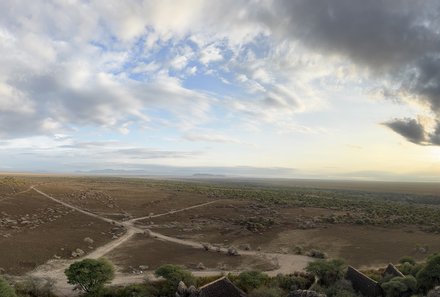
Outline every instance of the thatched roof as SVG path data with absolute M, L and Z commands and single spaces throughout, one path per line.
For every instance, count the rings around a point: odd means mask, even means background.
M 244 297 L 247 295 L 232 283 L 227 277 L 223 277 L 218 279 L 199 288 L 199 297 L 226 297 L 224 296 L 233 297 Z

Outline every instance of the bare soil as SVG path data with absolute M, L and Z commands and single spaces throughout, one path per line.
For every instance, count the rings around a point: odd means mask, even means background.
M 93 177 L 35 176 L 17 176 L 14 182 L 3 184 L 0 188 L 0 266 L 11 274 L 22 274 L 51 259 L 57 258 L 72 259 L 71 252 L 78 248 L 90 252 L 122 235 L 124 231 L 102 220 L 85 215 L 57 203 L 33 191 L 25 191 L 32 185 L 60 200 L 103 217 L 124 222 L 140 217 L 167 213 L 166 215 L 144 219 L 133 223 L 136 228 L 147 229 L 176 238 L 219 245 L 225 248 L 232 246 L 243 249 L 250 247 L 251 251 L 293 254 L 295 246 L 301 246 L 305 252 L 313 248 L 321 250 L 333 257 L 341 257 L 354 266 L 370 266 L 395 261 L 407 255 L 423 258 L 428 254 L 440 251 L 440 235 L 418 231 L 415 227 L 401 226 L 385 228 L 353 225 L 334 225 L 323 223 L 318 218 L 341 213 L 331 209 L 289 207 L 278 205 L 266 205 L 249 200 L 237 200 L 226 197 L 218 199 L 193 191 L 189 191 L 165 182 L 139 179 L 104 177 L 99 178 Z M 124 272 L 144 264 L 153 269 L 162 263 L 173 263 L 185 265 L 191 268 L 201 262 L 209 269 L 217 268 L 222 262 L 231 269 L 252 268 L 266 269 L 268 263 L 250 256 L 230 257 L 223 254 L 213 254 L 176 243 L 160 241 L 152 238 L 140 238 L 137 234 L 107 254 Z M 349 188 L 374 188 L 373 184 L 343 184 Z M 428 253 L 424 254 L 416 251 L 417 245 L 428 246 Z M 378 189 L 391 190 L 398 185 L 379 184 Z M 212 201 L 209 205 L 177 212 L 185 208 Z M 94 242 L 90 245 L 83 240 L 89 236 Z M 438 185 L 430 185 L 427 191 L 431 193 Z M 422 188 L 413 188 L 415 192 L 423 192 Z M 323 183 L 329 187 L 333 185 Z
M 255 269 L 265 271 L 277 268 L 274 264 L 267 260 L 251 256 L 229 256 L 223 253 L 219 253 L 212 251 L 207 251 L 160 240 L 149 238 L 143 235 L 136 235 L 133 239 L 109 253 L 106 257 L 127 273 L 139 273 L 143 270 L 138 266 L 147 266 L 149 270 L 154 270 L 164 264 L 170 264 L 181 265 L 191 270 L 234 270 Z M 199 263 L 202 263 L 205 269 L 198 267 Z

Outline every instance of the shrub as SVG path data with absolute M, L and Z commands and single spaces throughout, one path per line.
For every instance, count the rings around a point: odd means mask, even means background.
M 335 259 L 331 260 L 319 260 L 309 263 L 307 267 L 306 266 L 306 271 L 315 275 L 318 279 L 318 283 L 322 286 L 327 287 L 331 285 L 337 281 L 343 278 L 345 271 L 345 265 L 343 261 L 339 259 Z
M 350 281 L 343 279 L 341 279 L 336 282 L 330 286 L 326 288 L 325 289 L 323 293 L 329 297 L 353 297 L 357 296 L 354 290 Z
M 306 254 L 310 257 L 321 259 L 323 259 L 327 258 L 327 254 L 321 251 L 314 249 L 311 250 Z
M 264 285 L 269 281 L 269 277 L 264 273 L 257 271 L 246 271 L 239 274 L 236 280 L 236 285 L 242 289 L 246 292 L 249 292 L 255 289 Z
M 176 283 L 182 281 L 186 283 L 188 285 L 194 284 L 195 280 L 191 273 L 183 268 L 183 267 L 176 265 L 168 264 L 166 264 L 161 266 L 155 270 L 155 275 L 158 277 L 162 277 L 167 280 L 176 281 Z
M 278 287 L 288 292 L 292 290 L 301 289 L 303 290 L 309 288 L 312 283 L 310 280 L 304 277 L 292 275 L 287 275 L 279 274 L 271 280 L 271 285 L 274 286 Z
M 110 282 L 114 276 L 114 269 L 111 263 L 104 259 L 84 259 L 84 260 L 76 262 L 70 265 L 65 271 L 69 284 L 73 284 L 77 288 L 82 290 L 90 295 L 96 294 L 103 288 L 105 284 Z
M 0 278 L 0 296 L 3 297 L 17 297 L 17 296 L 14 290 L 9 284 L 8 282 L 1 277 Z
M 440 255 L 436 254 L 428 258 L 426 265 L 418 272 L 416 277 L 420 288 L 425 294 L 429 290 L 440 284 Z
M 144 297 L 155 296 L 151 294 L 150 293 L 151 289 L 147 286 L 143 284 L 133 284 L 120 288 L 116 288 L 112 287 L 103 289 L 100 293 L 98 297 Z
M 162 277 L 166 280 L 163 282 L 158 284 L 157 288 L 160 296 L 173 296 L 176 291 L 179 282 L 182 281 L 187 285 L 195 285 L 196 282 L 194 278 L 191 273 L 180 266 L 169 264 L 165 264 L 156 269 L 155 274 L 158 277 Z
M 412 276 L 407 276 L 405 277 L 394 277 L 387 281 L 381 284 L 381 286 L 385 293 L 385 296 L 390 297 L 398 297 L 404 295 L 410 295 L 410 293 L 415 292 L 417 287 L 417 283 L 416 279 Z
M 416 263 L 416 261 L 411 257 L 408 256 L 401 258 L 399 261 L 400 264 L 403 264 L 408 263 L 412 265 L 415 265 Z
M 283 296 L 283 292 L 281 289 L 277 288 L 260 287 L 260 288 L 255 289 L 247 296 L 252 297 L 279 297 Z
M 48 278 L 27 277 L 24 281 L 16 284 L 16 289 L 17 293 L 21 296 L 38 297 L 53 297 L 55 296 L 53 292 L 54 281 Z

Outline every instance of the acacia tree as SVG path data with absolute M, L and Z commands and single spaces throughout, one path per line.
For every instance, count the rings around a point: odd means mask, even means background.
M 114 267 L 109 261 L 102 259 L 85 259 L 71 264 L 69 268 L 64 271 L 66 275 L 69 283 L 74 285 L 78 288 L 88 293 L 96 293 L 100 291 L 106 283 L 109 283 L 114 277 Z

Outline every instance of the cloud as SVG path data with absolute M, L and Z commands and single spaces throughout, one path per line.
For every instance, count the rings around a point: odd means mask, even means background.
M 409 141 L 416 144 L 424 144 L 426 140 L 424 128 L 419 122 L 413 119 L 405 119 L 396 119 L 392 121 L 383 124 L 404 137 Z
M 0 22 L 0 136 L 6 138 L 63 133 L 83 127 L 97 127 L 128 134 L 133 127 L 159 127 L 164 123 L 185 132 L 209 123 L 220 108 L 224 113 L 220 117 L 234 118 L 237 122 L 279 127 L 303 126 L 294 122 L 297 114 L 325 107 L 331 96 L 329 88 L 354 82 L 365 87 L 365 79 L 383 84 L 384 91 L 392 96 L 424 106 L 431 117 L 440 122 L 440 65 L 439 50 L 440 4 L 434 0 L 419 2 L 408 0 L 372 1 L 354 0 L 288 0 L 274 1 L 230 0 L 214 2 L 197 0 L 171 1 L 109 1 L 105 3 L 93 2 L 21 1 L 0 4 L 2 15 Z M 385 126 L 418 144 L 438 144 L 438 131 L 420 123 L 425 138 L 421 141 L 412 134 L 408 138 L 407 129 L 418 120 L 402 119 L 388 122 Z M 200 92 L 203 86 L 190 87 L 185 79 L 207 73 L 239 90 L 238 94 L 224 94 L 225 87 Z M 157 113 L 168 116 L 160 118 Z
M 277 13 L 269 14 L 265 21 L 279 37 L 287 35 L 300 42 L 310 50 L 337 57 L 347 58 L 359 67 L 367 69 L 371 73 L 371 77 L 378 76 L 387 82 L 383 88 L 391 88 L 385 91 L 398 98 L 405 94 L 401 101 L 409 100 L 417 102 L 428 107 L 433 117 L 440 121 L 440 38 L 438 29 L 440 25 L 440 3 L 434 0 L 421 2 L 406 0 L 378 1 L 346 0 L 325 0 L 311 1 L 303 0 L 289 1 L 275 1 Z M 405 137 L 410 141 L 419 144 L 424 143 L 421 135 L 430 132 L 413 120 L 403 119 L 390 122 L 386 126 Z M 275 22 L 276 18 L 282 18 L 286 22 Z M 427 140 L 430 145 L 438 142 Z
M 204 132 L 200 131 L 191 131 L 193 132 L 188 132 L 183 135 L 183 139 L 194 142 L 200 142 L 198 141 L 205 142 L 225 143 L 251 145 L 250 144 L 231 137 L 217 133 L 214 131 L 209 132 L 205 131 Z

